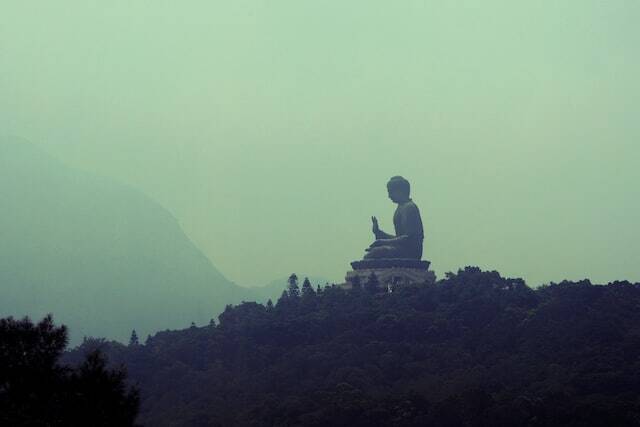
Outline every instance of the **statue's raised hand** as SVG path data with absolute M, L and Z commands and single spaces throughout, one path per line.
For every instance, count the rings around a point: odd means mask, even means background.
M 373 216 L 371 217 L 372 221 L 372 230 L 375 236 L 376 234 L 376 237 L 379 232 L 380 231 L 377 219 L 375 216 Z

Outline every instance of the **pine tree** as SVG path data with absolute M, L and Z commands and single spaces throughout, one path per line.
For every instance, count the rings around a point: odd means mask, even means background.
M 270 312 L 271 311 L 272 311 L 274 306 L 272 300 L 270 299 L 268 299 L 266 306 L 266 310 Z
M 197 327 L 196 326 L 195 322 L 192 321 L 190 327 L 191 328 L 193 329 Z
M 129 346 L 132 346 L 139 345 L 139 340 L 136 332 L 135 329 L 133 329 L 131 334 L 129 342 Z
M 211 318 L 209 324 L 210 327 L 215 327 L 216 325 L 215 319 L 213 318 Z
M 281 307 L 287 304 L 289 299 L 289 295 L 287 291 L 288 290 L 283 290 L 282 294 L 281 295 L 278 300 L 276 305 L 279 307 Z
M 318 295 L 322 293 L 322 289 L 320 285 L 321 284 L 318 284 L 316 290 L 316 294 L 318 294 Z
M 302 288 L 302 294 L 303 298 L 308 298 L 313 297 L 315 296 L 315 292 L 308 278 L 309 277 L 305 277 Z
M 295 298 L 299 297 L 300 293 L 300 291 L 298 285 L 298 279 L 297 275 L 294 273 L 289 277 L 288 282 L 288 293 L 290 297 Z

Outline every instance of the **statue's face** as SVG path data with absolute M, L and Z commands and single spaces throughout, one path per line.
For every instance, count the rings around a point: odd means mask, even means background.
M 392 202 L 397 203 L 407 200 L 407 196 L 402 189 L 392 186 L 387 186 L 388 192 L 388 196 L 391 200 Z

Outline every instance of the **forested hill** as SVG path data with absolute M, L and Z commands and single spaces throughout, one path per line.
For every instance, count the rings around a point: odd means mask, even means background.
M 125 362 L 132 380 L 140 383 L 142 404 L 139 422 L 151 426 L 272 426 L 388 426 L 455 426 L 640 425 L 640 285 L 626 282 L 594 285 L 587 281 L 553 284 L 532 290 L 520 279 L 505 279 L 498 274 L 469 267 L 433 285 L 399 289 L 391 293 L 376 293 L 367 287 L 350 291 L 330 286 L 317 293 L 310 287 L 296 289 L 273 305 L 246 303 L 226 309 L 217 325 L 156 334 L 144 344 L 121 345 L 116 343 L 89 341 L 66 358 L 71 362 L 91 347 L 102 346 L 113 363 Z

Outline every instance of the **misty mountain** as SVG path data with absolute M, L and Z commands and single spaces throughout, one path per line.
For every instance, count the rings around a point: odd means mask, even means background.
M 115 181 L 68 167 L 31 144 L 20 140 L 4 137 L 0 141 L 0 315 L 41 317 L 53 312 L 55 321 L 69 325 L 72 342 L 88 335 L 126 340 L 133 329 L 141 336 L 163 329 L 185 327 L 191 323 L 202 324 L 217 316 L 227 304 L 248 298 L 248 291 L 229 282 L 187 237 L 174 217 L 164 208 L 140 192 Z

